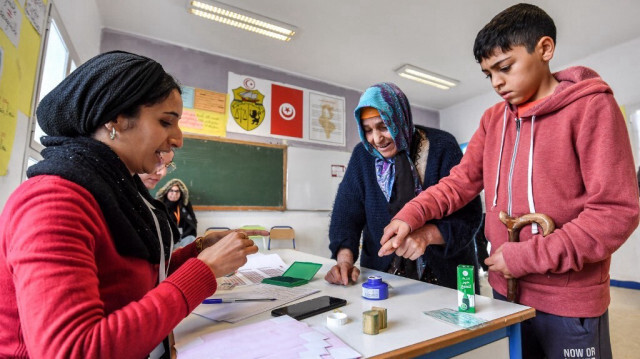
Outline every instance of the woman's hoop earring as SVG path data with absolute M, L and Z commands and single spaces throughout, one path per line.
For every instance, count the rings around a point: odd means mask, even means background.
M 109 136 L 111 140 L 114 140 L 116 135 L 116 131 L 115 127 L 112 127 L 111 131 Z

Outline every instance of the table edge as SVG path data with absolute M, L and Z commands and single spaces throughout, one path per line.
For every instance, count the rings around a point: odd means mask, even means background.
M 374 359 L 403 358 L 414 357 L 433 352 L 437 350 L 451 346 L 462 342 L 521 322 L 528 319 L 535 317 L 535 308 L 527 308 L 519 312 L 500 318 L 496 319 L 481 327 L 473 330 L 468 330 L 464 329 L 422 342 L 401 348 L 385 353 L 370 357 Z

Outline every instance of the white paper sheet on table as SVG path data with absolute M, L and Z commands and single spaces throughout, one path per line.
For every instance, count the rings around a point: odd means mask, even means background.
M 247 256 L 247 262 L 244 266 L 240 267 L 236 273 L 230 276 L 218 278 L 218 286 L 222 289 L 229 289 L 240 286 L 261 283 L 262 279 L 269 277 L 279 276 L 283 274 L 287 266 L 277 254 L 273 254 L 265 255 L 260 253 L 257 253 Z
M 259 252 L 247 256 L 247 262 L 244 266 L 240 267 L 240 270 L 247 269 L 253 269 L 267 267 L 276 267 L 285 268 L 288 266 L 282 260 L 278 254 L 270 254 L 266 255 Z
M 176 344 L 179 359 L 209 358 L 267 358 L 271 359 L 290 358 L 318 358 L 327 359 L 331 358 L 344 359 L 359 358 L 360 354 L 351 348 L 326 328 L 317 326 L 311 327 L 288 316 L 282 316 L 252 324 L 202 335 L 196 340 L 188 343 Z
M 276 298 L 276 301 L 256 302 L 243 302 L 212 304 L 200 304 L 193 312 L 193 313 L 215 321 L 222 321 L 234 323 L 250 317 L 270 310 L 306 296 L 319 292 L 319 290 L 304 286 L 289 288 L 266 284 L 257 284 L 254 285 L 236 288 L 230 291 L 225 291 L 218 293 L 209 298 L 231 299 L 254 298 Z

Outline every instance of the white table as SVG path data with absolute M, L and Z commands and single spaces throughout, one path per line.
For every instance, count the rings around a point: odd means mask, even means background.
M 347 299 L 347 305 L 339 309 L 349 316 L 349 322 L 343 326 L 330 328 L 338 337 L 365 357 L 380 358 L 418 357 L 431 358 L 448 358 L 491 343 L 506 337 L 509 342 L 509 358 L 521 358 L 520 339 L 520 322 L 535 316 L 535 310 L 529 307 L 510 303 L 476 295 L 476 315 L 489 321 L 486 325 L 474 330 L 466 330 L 451 324 L 440 321 L 423 314 L 423 312 L 445 308 L 457 309 L 457 291 L 451 289 L 363 268 L 358 284 L 347 286 L 331 285 L 324 280 L 324 275 L 335 264 L 334 260 L 290 249 L 272 250 L 279 255 L 287 265 L 295 261 L 317 262 L 324 265 L 307 286 L 320 289 L 319 293 L 304 298 L 300 301 L 323 295 L 327 295 Z M 206 333 L 222 330 L 271 318 L 270 312 L 266 312 L 235 324 L 214 322 L 192 314 L 185 318 L 174 331 L 176 343 L 187 343 Z M 388 328 L 383 330 L 377 335 L 368 335 L 362 333 L 362 312 L 370 309 L 372 305 L 387 308 Z M 368 300 L 361 297 L 362 283 L 369 275 L 378 275 L 392 287 L 388 299 L 379 301 Z M 304 322 L 313 325 L 325 325 L 327 313 L 305 319 Z

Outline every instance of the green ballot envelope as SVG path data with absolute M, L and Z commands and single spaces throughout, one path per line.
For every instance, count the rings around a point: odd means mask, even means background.
M 300 262 L 296 261 L 280 276 L 265 278 L 261 281 L 263 283 L 288 287 L 296 287 L 308 283 L 319 270 L 322 266 L 321 264 L 309 262 Z

